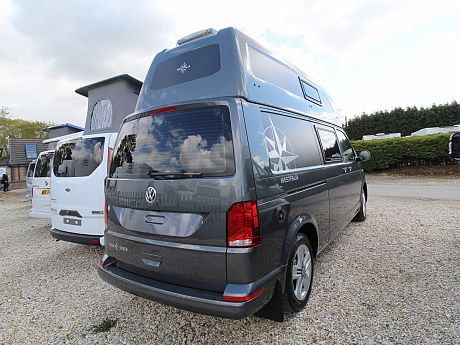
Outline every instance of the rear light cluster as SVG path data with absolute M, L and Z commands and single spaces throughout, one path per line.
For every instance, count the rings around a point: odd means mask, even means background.
M 223 301 L 230 302 L 247 302 L 257 297 L 263 293 L 264 292 L 264 288 L 262 288 L 251 294 L 246 296 L 242 296 L 224 295 L 223 297 Z
M 108 207 L 107 200 L 105 200 L 104 209 L 104 218 L 105 228 L 107 228 L 108 224 Z
M 227 243 L 229 247 L 252 247 L 260 244 L 259 218 L 258 215 L 257 205 L 255 201 L 249 201 L 245 202 L 234 203 L 227 212 Z
M 108 174 L 110 172 L 110 168 L 111 160 L 113 152 L 113 148 L 110 148 L 109 146 L 108 151 L 107 166 L 107 170 Z

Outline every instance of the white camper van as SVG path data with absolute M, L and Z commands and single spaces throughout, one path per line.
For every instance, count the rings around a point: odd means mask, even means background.
M 35 218 L 50 218 L 50 181 L 52 161 L 54 155 L 54 151 L 50 150 L 41 152 L 36 160 L 32 182 L 32 207 L 28 215 Z
M 28 199 L 31 199 L 32 197 L 32 187 L 34 171 L 36 162 L 35 161 L 30 162 L 27 170 L 26 185 L 26 193 L 25 197 Z
M 142 83 L 136 79 L 127 75 L 120 75 L 76 90 L 76 92 L 88 98 L 88 113 L 85 128 L 84 135 L 76 139 L 60 141 L 56 147 L 52 175 L 51 207 L 52 221 L 51 234 L 55 239 L 84 244 L 104 245 L 103 240 L 105 226 L 104 217 L 105 198 L 104 193 L 104 181 L 107 175 L 112 150 L 117 137 L 117 133 L 124 117 L 133 111 L 135 106 Z

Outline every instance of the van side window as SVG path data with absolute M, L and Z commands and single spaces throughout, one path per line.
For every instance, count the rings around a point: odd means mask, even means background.
M 293 117 L 263 112 L 261 115 L 264 140 L 269 159 L 271 172 L 278 173 L 288 172 L 292 170 L 321 164 L 321 160 L 317 149 L 314 131 L 309 121 Z
M 337 137 L 338 139 L 338 143 L 343 156 L 344 162 L 347 162 L 354 161 L 355 157 L 355 154 L 352 146 L 345 134 L 341 131 L 340 130 L 336 130 Z
M 325 161 L 330 162 L 342 161 L 342 157 L 339 148 L 336 136 L 332 128 L 329 129 L 325 127 L 316 126 L 318 136 L 320 140 Z
M 307 100 L 311 101 L 316 104 L 321 105 L 321 100 L 317 88 L 311 85 L 303 80 L 300 79 L 301 84 L 304 96 Z

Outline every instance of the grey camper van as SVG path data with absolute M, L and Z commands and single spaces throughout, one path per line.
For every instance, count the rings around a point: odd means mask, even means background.
M 217 32 L 210 30 L 192 35 L 179 41 L 177 47 L 156 54 L 140 93 L 135 112 L 124 119 L 115 145 L 105 189 L 106 209 L 105 252 L 98 271 L 103 280 L 130 293 L 182 309 L 227 318 L 243 318 L 254 313 L 281 322 L 285 311 L 299 311 L 307 304 L 313 276 L 313 260 L 353 218 L 361 221 L 366 218 L 367 187 L 360 161 L 368 158 L 368 152 L 357 155 L 341 128 L 334 123 L 338 118 L 326 92 L 299 70 L 279 60 L 256 42 L 234 28 L 227 28 Z

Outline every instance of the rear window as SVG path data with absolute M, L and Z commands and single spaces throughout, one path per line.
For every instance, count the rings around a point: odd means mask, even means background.
M 82 177 L 91 175 L 101 163 L 103 159 L 104 145 L 105 138 L 101 137 L 96 137 L 94 138 L 86 138 L 78 139 L 62 143 L 56 148 L 53 166 L 54 175 L 58 177 Z
M 150 86 L 151 90 L 157 90 L 190 81 L 209 76 L 219 71 L 221 67 L 219 47 L 216 43 L 208 46 L 192 50 L 182 54 L 177 55 L 159 63 L 156 68 Z
M 33 177 L 34 173 L 35 163 L 30 163 L 27 173 L 27 177 Z
M 233 145 L 229 110 L 225 105 L 180 110 L 141 117 L 125 123 L 121 128 L 114 151 L 110 169 L 110 176 L 122 178 L 149 178 L 152 174 L 171 173 L 198 173 L 202 176 L 224 176 L 233 175 L 235 171 L 233 153 Z
M 51 171 L 51 162 L 53 157 L 53 153 L 49 153 L 47 154 L 43 154 L 39 156 L 36 162 L 36 164 L 34 172 L 34 177 L 50 177 Z

